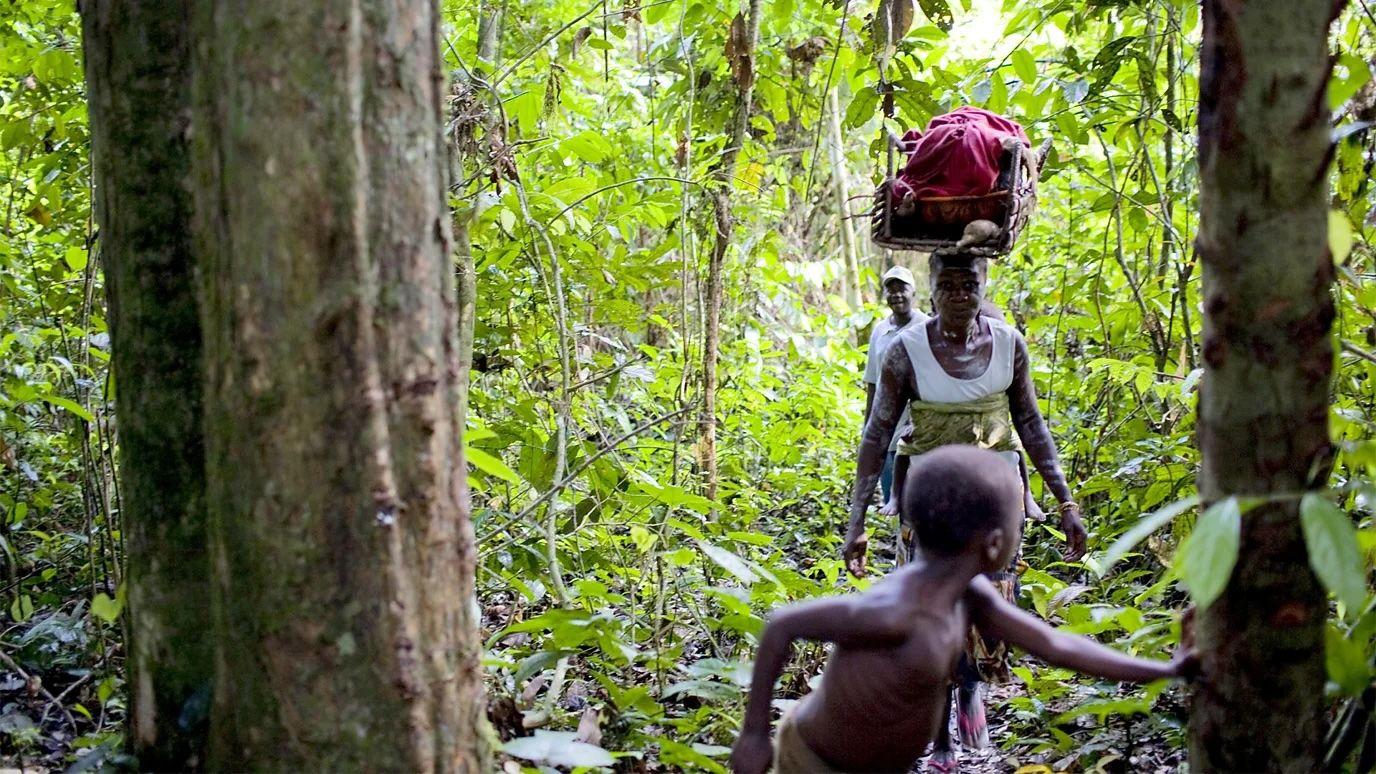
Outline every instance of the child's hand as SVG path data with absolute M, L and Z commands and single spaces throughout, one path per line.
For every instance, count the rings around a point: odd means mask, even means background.
M 730 761 L 732 770 L 736 774 L 762 774 L 768 770 L 772 761 L 772 748 L 767 733 L 743 733 L 738 739 L 734 747 Z
M 1189 681 L 1195 680 L 1200 671 L 1200 660 L 1197 653 L 1193 647 L 1181 647 L 1174 655 L 1170 663 L 1170 668 L 1173 676 Z
M 1200 672 L 1200 660 L 1195 647 L 1195 629 L 1196 607 L 1192 605 L 1183 612 L 1181 619 L 1181 642 L 1171 662 L 1171 666 L 1174 675 L 1186 680 L 1194 680 Z

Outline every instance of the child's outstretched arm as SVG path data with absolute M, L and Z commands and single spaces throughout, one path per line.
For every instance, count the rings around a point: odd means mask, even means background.
M 732 756 L 732 768 L 734 772 L 753 774 L 767 770 L 772 754 L 769 738 L 770 705 L 773 688 L 790 654 L 794 640 L 801 639 L 837 643 L 844 647 L 876 647 L 901 644 L 911 626 L 904 626 L 904 613 L 889 606 L 871 603 L 864 594 L 813 600 L 781 608 L 771 615 L 762 636 L 754 666 L 747 707 L 740 734 Z
M 977 576 L 971 583 L 967 598 L 971 606 L 972 620 L 981 632 L 1018 646 L 1052 664 L 1109 680 L 1133 682 L 1147 682 L 1159 679 L 1183 676 L 1194 655 L 1187 650 L 1179 653 L 1169 662 L 1135 658 L 1099 644 L 1087 637 L 1059 632 L 1039 619 L 1020 610 L 1004 600 L 985 576 Z

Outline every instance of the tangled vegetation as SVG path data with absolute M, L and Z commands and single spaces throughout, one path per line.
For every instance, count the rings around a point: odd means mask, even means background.
M 1202 373 L 1195 148 L 1200 10 L 1184 0 L 923 0 L 895 48 L 875 44 L 877 22 L 895 5 L 796 0 L 759 4 L 759 46 L 742 57 L 744 13 L 700 0 L 445 3 L 458 268 L 477 298 L 467 432 L 490 717 L 512 767 L 547 765 L 722 771 L 740 718 L 754 640 L 772 606 L 853 587 L 838 554 L 861 424 L 863 345 L 880 309 L 876 278 L 894 261 L 922 270 L 917 256 L 880 251 L 868 243 L 869 194 L 886 169 L 884 131 L 916 127 L 962 103 L 1007 114 L 1054 147 L 1035 218 L 1014 253 L 991 268 L 993 297 L 1028 338 L 1038 393 L 1090 532 L 1088 557 L 1066 564 L 1053 522 L 1029 524 L 1022 604 L 1048 620 L 1138 654 L 1163 655 L 1176 644 L 1187 591 L 1226 581 L 1230 560 L 1176 561 L 1195 523 L 1195 391 Z M 0 637 L 0 751 L 10 762 L 83 768 L 119 762 L 127 693 L 122 674 L 120 498 L 99 240 L 91 218 L 90 162 L 78 21 L 71 0 L 30 0 L 0 9 L 0 193 L 5 200 L 0 258 L 0 536 L 4 621 Z M 1333 501 L 1350 515 L 1365 564 L 1344 578 L 1327 644 L 1333 716 L 1351 718 L 1371 682 L 1376 612 L 1364 574 L 1376 554 L 1376 353 L 1376 130 L 1376 17 L 1359 1 L 1333 27 L 1338 64 L 1328 93 L 1337 128 L 1330 243 L 1339 268 L 1332 429 L 1338 442 Z M 1004 762 L 1090 770 L 1172 767 L 1182 759 L 1184 692 L 1158 683 L 1138 690 L 1090 682 L 1024 658 L 993 712 Z M 729 144 L 740 81 L 753 79 L 754 104 L 729 184 L 734 227 L 723 265 L 715 445 L 699 433 L 717 225 L 711 183 Z M 824 651 L 806 648 L 789 668 L 784 692 L 798 697 L 820 670 Z M 892 526 L 875 518 L 874 546 L 892 545 Z M 703 494 L 708 466 L 719 472 L 715 500 Z

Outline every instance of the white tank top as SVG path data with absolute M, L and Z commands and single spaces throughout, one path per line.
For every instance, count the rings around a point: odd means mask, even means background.
M 935 403 L 960 403 L 984 398 L 1007 390 L 1012 383 L 1016 331 L 1004 322 L 981 316 L 980 321 L 988 324 L 992 335 L 992 348 L 989 364 L 983 374 L 971 379 L 956 378 L 947 373 L 933 355 L 928 337 L 928 325 L 923 323 L 908 326 L 899 334 L 913 366 L 920 400 Z

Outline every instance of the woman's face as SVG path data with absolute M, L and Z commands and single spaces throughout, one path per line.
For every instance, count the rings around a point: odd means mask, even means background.
M 982 303 L 985 289 L 985 282 L 979 273 L 971 268 L 959 267 L 941 268 L 933 282 L 933 303 L 936 314 L 946 323 L 967 324 L 977 316 Z

